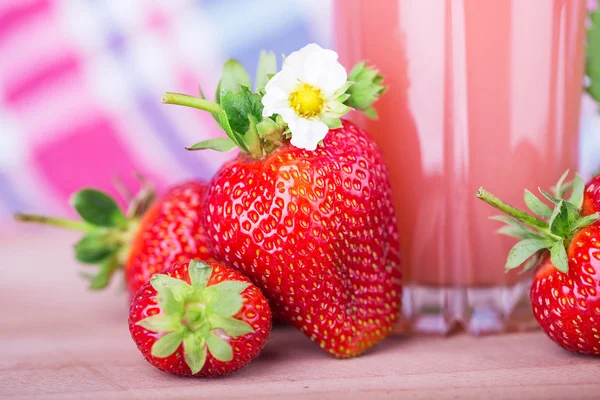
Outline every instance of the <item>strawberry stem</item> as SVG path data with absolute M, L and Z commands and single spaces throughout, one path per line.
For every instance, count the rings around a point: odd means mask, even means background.
M 498 198 L 481 187 L 477 192 L 476 197 L 502 212 L 510 216 L 516 220 L 536 229 L 542 232 L 550 235 L 548 223 L 514 207 Z
M 77 231 L 87 232 L 91 232 L 95 227 L 83 221 L 72 220 L 68 219 L 56 218 L 32 214 L 18 213 L 14 215 L 14 219 L 21 222 L 36 223 L 44 224 Z
M 162 104 L 171 104 L 178 105 L 195 108 L 209 112 L 214 115 L 218 115 L 221 111 L 221 107 L 217 103 L 207 100 L 192 96 L 181 94 L 168 92 L 163 95 L 162 100 Z

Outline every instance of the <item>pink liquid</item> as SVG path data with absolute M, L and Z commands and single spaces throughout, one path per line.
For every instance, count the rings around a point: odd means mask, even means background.
M 514 285 L 524 277 L 505 273 L 503 267 L 508 250 L 516 241 L 493 233 L 500 226 L 487 218 L 498 213 L 475 198 L 476 190 L 481 186 L 518 207 L 523 207 L 523 189 L 549 188 L 567 168 L 575 169 L 577 165 L 578 123 L 584 56 L 584 31 L 585 4 L 584 0 L 335 0 L 337 47 L 346 66 L 364 58 L 378 67 L 385 76 L 390 89 L 376 106 L 380 116 L 378 121 L 361 121 L 383 149 L 390 171 L 399 223 L 406 281 L 410 285 L 451 288 L 497 287 Z

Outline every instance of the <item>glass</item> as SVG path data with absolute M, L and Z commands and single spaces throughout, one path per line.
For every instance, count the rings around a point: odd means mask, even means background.
M 515 241 L 493 233 L 500 225 L 488 219 L 495 211 L 475 198 L 475 192 L 482 186 L 512 204 L 522 206 L 523 188 L 550 187 L 565 170 L 577 166 L 578 121 L 584 60 L 585 4 L 583 0 L 335 0 L 337 49 L 346 66 L 364 59 L 378 67 L 385 76 L 390 91 L 375 105 L 381 118 L 373 122 L 354 115 L 382 147 L 390 170 L 400 231 L 406 289 L 404 300 L 404 322 L 417 331 L 447 333 L 458 328 L 476 334 L 526 329 L 534 326 L 528 299 L 530 276 L 504 272 L 505 256 Z

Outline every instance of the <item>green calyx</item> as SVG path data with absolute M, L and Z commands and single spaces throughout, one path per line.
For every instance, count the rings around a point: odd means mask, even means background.
M 151 348 L 151 354 L 155 357 L 163 358 L 171 355 L 183 344 L 184 359 L 194 375 L 200 372 L 205 364 L 208 352 L 219 361 L 226 362 L 233 360 L 233 350 L 228 340 L 255 331 L 248 323 L 233 317 L 241 310 L 243 304 L 242 293 L 250 283 L 235 281 L 223 281 L 214 285 L 206 286 L 213 271 L 212 267 L 198 260 L 191 260 L 188 269 L 191 284 L 164 274 L 156 274 L 151 278 L 150 283 L 157 293 L 158 304 L 162 312 L 139 321 L 137 324 L 149 331 L 164 334 Z
M 369 118 L 377 119 L 377 113 L 372 104 L 383 94 L 387 91 L 387 87 L 383 85 L 383 77 L 378 70 L 370 67 L 363 61 L 356 64 L 350 73 L 348 80 L 354 83 L 349 88 L 347 94 L 349 95 L 346 104 L 355 109 L 363 111 Z
M 240 63 L 231 59 L 224 64 L 222 75 L 215 94 L 215 101 L 208 100 L 200 88 L 200 97 L 167 92 L 163 95 L 162 102 L 166 104 L 173 104 L 196 108 L 210 113 L 228 137 L 206 140 L 187 147 L 188 150 L 204 150 L 208 149 L 224 152 L 238 148 L 253 158 L 261 159 L 272 152 L 289 139 L 290 130 L 280 114 L 269 117 L 262 117 L 263 108 L 262 99 L 265 94 L 265 87 L 271 77 L 277 73 L 277 62 L 274 53 L 262 51 L 260 57 L 253 91 L 250 76 Z M 331 129 L 342 127 L 340 118 L 353 109 L 360 110 L 373 119 L 377 117 L 373 104 L 386 89 L 382 84 L 383 77 L 374 69 L 361 62 L 354 67 L 345 85 L 333 95 L 331 103 L 322 117 L 323 122 Z
M 532 214 L 518 209 L 504 202 L 482 188 L 478 190 L 477 197 L 505 214 L 491 218 L 506 224 L 497 231 L 502 234 L 521 239 L 509 252 L 506 265 L 508 271 L 523 265 L 525 271 L 534 267 L 541 252 L 549 250 L 552 263 L 559 270 L 564 273 L 568 272 L 568 259 L 566 249 L 575 235 L 582 229 L 592 224 L 600 219 L 600 213 L 581 217 L 581 211 L 585 187 L 583 179 L 577 174 L 572 182 L 564 183 L 568 174 L 568 170 L 553 189 L 553 195 L 539 188 L 542 196 L 551 204 L 553 208 L 529 191 L 525 190 L 524 201 Z M 570 197 L 566 201 L 563 197 L 571 189 Z
M 39 215 L 20 213 L 13 215 L 16 220 L 22 222 L 45 224 L 62 228 L 84 232 L 85 236 L 74 245 L 75 258 L 84 264 L 91 265 L 98 265 L 98 271 L 94 274 L 83 273 L 82 275 L 90 281 L 89 288 L 93 290 L 99 290 L 107 287 L 113 274 L 124 266 L 129 253 L 130 244 L 138 228 L 140 218 L 154 199 L 154 190 L 141 179 L 142 183 L 142 190 L 134 197 L 127 196 L 130 202 L 128 210 L 125 214 L 110 196 L 100 191 L 93 189 L 84 189 L 73 194 L 70 199 L 70 203 L 82 220 L 76 220 L 48 217 Z

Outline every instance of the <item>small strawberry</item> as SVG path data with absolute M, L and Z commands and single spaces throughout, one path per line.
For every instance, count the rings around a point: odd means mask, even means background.
M 286 58 L 283 69 L 269 80 L 264 79 L 277 71 L 273 56 L 262 54 L 256 93 L 250 91 L 249 77 L 241 65 L 231 60 L 226 63 L 215 104 L 203 98 L 167 93 L 162 102 L 196 107 L 211 112 L 229 137 L 199 143 L 189 148 L 225 150 L 238 146 L 242 151 L 238 157 L 223 166 L 210 183 L 205 203 L 204 225 L 215 257 L 247 275 L 270 299 L 273 309 L 287 321 L 296 326 L 326 351 L 337 357 L 352 357 L 360 354 L 385 338 L 390 332 L 398 317 L 402 292 L 397 228 L 387 171 L 379 148 L 365 132 L 353 124 L 339 118 L 353 106 L 374 115 L 372 104 L 385 89 L 377 72 L 361 63 L 354 68 L 349 80 L 335 53 L 312 44 Z
M 600 225 L 594 223 L 600 218 L 598 213 L 586 215 L 582 208 L 584 200 L 584 182 L 578 175 L 571 185 L 572 191 L 568 200 L 563 200 L 564 191 L 558 189 L 553 196 L 541 190 L 542 195 L 554 205 L 554 210 L 529 191 L 525 190 L 525 203 L 537 217 L 517 209 L 503 202 L 483 189 L 478 190 L 477 197 L 511 217 L 500 216 L 495 218 L 508 224 L 498 232 L 521 239 L 509 252 L 506 269 L 516 268 L 524 263 L 525 270 L 536 267 L 530 294 L 534 316 L 546 334 L 566 350 L 592 355 L 600 355 Z M 564 176 L 557 187 L 561 187 Z
M 131 296 L 155 273 L 160 272 L 176 261 L 187 261 L 193 258 L 209 259 L 210 255 L 204 230 L 201 225 L 202 203 L 207 186 L 199 182 L 191 181 L 171 188 L 164 196 L 154 202 L 154 192 L 150 186 L 144 183 L 141 191 L 130 203 L 128 211 L 124 214 L 113 199 L 104 193 L 91 189 L 85 189 L 73 194 L 70 202 L 81 217 L 82 221 L 71 220 L 26 214 L 16 214 L 15 218 L 20 221 L 42 223 L 85 232 L 85 236 L 75 245 L 75 256 L 82 264 L 100 264 L 99 272 L 91 277 L 90 288 L 96 290 L 105 288 L 114 272 L 124 267 L 126 284 Z
M 158 369 L 175 375 L 186 376 L 210 377 L 226 375 L 240 369 L 257 356 L 268 338 L 271 327 L 271 312 L 266 300 L 258 288 L 238 272 L 213 262 L 204 263 L 198 260 L 182 263 L 176 263 L 159 274 L 155 274 L 135 295 L 130 308 L 129 327 L 132 338 L 147 361 Z

